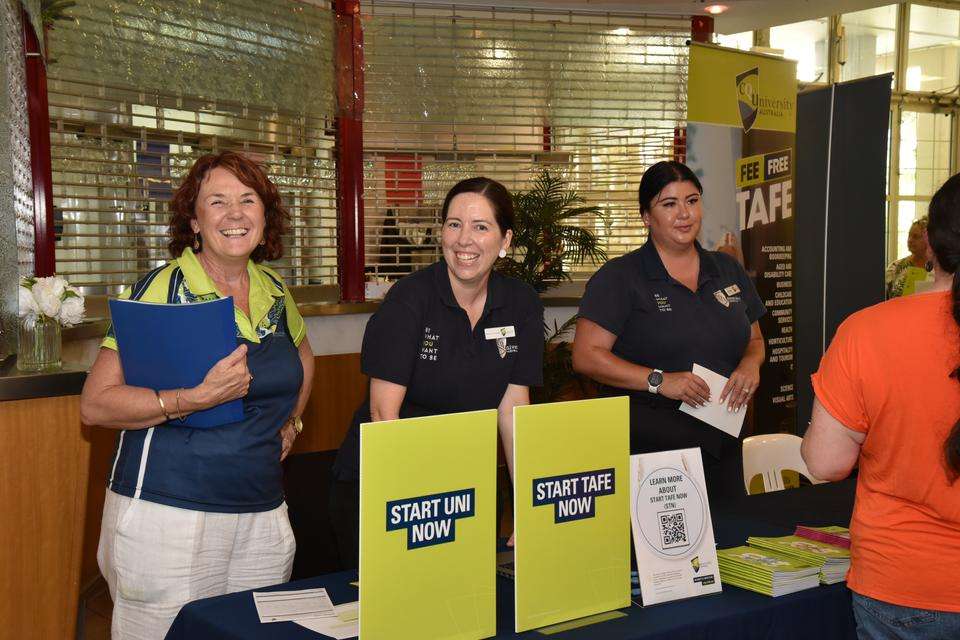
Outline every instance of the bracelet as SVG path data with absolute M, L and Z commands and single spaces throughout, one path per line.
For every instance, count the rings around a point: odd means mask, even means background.
M 154 390 L 156 398 L 163 414 L 167 421 L 168 421 L 172 418 L 165 408 L 165 404 L 160 394 L 160 390 Z
M 180 397 L 182 388 L 178 388 L 176 391 L 176 401 L 177 417 L 180 423 L 184 423 L 184 418 L 180 406 Z

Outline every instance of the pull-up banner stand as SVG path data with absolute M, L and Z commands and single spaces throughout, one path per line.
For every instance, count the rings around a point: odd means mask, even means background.
M 515 628 L 519 632 L 630 606 L 629 545 L 629 405 L 627 397 L 608 398 L 517 407 L 514 412 Z
M 767 359 L 761 370 L 761 380 L 754 399 L 754 422 L 757 432 L 794 432 L 794 389 L 793 298 L 794 176 L 796 129 L 796 62 L 773 56 L 695 43 L 690 48 L 688 90 L 687 162 L 704 185 L 703 218 L 700 240 L 705 249 L 728 253 L 743 264 L 769 312 L 758 321 L 766 342 Z
M 474 640 L 496 635 L 495 568 L 497 410 L 493 410 L 363 424 L 361 428 L 360 489 L 360 636 L 366 640 L 385 638 L 402 640 L 424 638 Z
M 804 432 L 810 418 L 813 394 L 810 378 L 840 323 L 850 314 L 884 300 L 884 286 L 886 214 L 886 176 L 892 73 L 809 91 L 799 97 L 797 178 L 799 191 L 797 199 L 798 214 L 796 223 L 797 245 L 795 298 L 797 309 L 797 423 Z

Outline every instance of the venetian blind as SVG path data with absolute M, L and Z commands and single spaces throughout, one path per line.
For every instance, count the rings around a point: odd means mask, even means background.
M 329 8 L 287 0 L 222 0 L 218 2 L 166 2 L 162 0 L 87 0 L 69 10 L 76 21 L 58 24 L 49 36 L 49 93 L 55 213 L 57 219 L 56 270 L 91 293 L 114 293 L 168 259 L 166 231 L 170 216 L 169 200 L 180 179 L 200 154 L 229 149 L 242 151 L 261 162 L 279 188 L 293 219 L 283 258 L 274 264 L 290 284 L 330 284 L 336 282 L 336 224 L 333 143 L 333 18 Z
M 597 233 L 611 258 L 636 248 L 645 236 L 637 210 L 636 192 L 641 174 L 651 163 L 676 156 L 684 122 L 689 18 L 563 12 L 486 10 L 430 5 L 364 2 L 365 76 L 366 99 L 364 125 L 366 256 L 368 275 L 393 279 L 437 258 L 438 210 L 446 192 L 458 179 L 481 174 L 500 180 L 514 191 L 528 189 L 539 171 L 548 170 L 563 177 L 589 204 L 598 206 L 606 214 L 577 221 Z M 587 277 L 596 266 L 568 267 L 575 280 Z

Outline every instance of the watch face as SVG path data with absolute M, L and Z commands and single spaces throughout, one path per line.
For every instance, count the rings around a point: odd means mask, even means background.
M 653 371 L 648 376 L 648 385 L 656 387 L 660 385 L 663 380 L 663 376 L 661 372 Z

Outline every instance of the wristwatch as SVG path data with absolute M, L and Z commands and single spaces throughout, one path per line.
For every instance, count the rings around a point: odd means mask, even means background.
M 657 394 L 663 382 L 663 371 L 658 369 L 653 369 L 647 378 L 648 386 L 648 391 L 653 394 Z
M 288 420 L 288 422 L 292 423 L 298 435 L 302 433 L 303 429 L 303 424 L 302 420 L 300 416 L 291 416 Z

